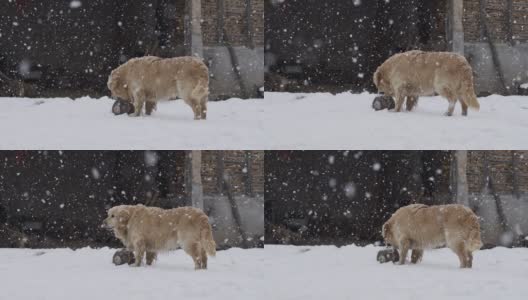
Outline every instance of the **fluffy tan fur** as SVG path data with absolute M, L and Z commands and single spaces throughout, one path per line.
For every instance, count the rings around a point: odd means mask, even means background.
M 395 54 L 378 67 L 373 78 L 375 84 L 379 91 L 395 98 L 395 111 L 400 112 L 406 96 L 407 98 L 407 110 L 412 110 L 419 96 L 432 95 L 436 93 L 446 98 L 449 103 L 446 115 L 452 116 L 457 99 L 461 103 L 462 115 L 467 115 L 468 106 L 476 110 L 480 107 L 474 91 L 472 70 L 470 65 L 464 57 L 458 54 L 449 52 L 426 52 L 415 50 L 403 53 Z
M 114 98 L 119 98 L 133 103 L 136 111 L 131 115 L 140 116 L 144 103 L 146 108 L 146 113 L 150 114 L 155 107 L 157 101 L 181 98 L 193 109 L 195 119 L 206 119 L 207 105 L 209 90 L 209 76 L 207 67 L 200 58 L 192 57 L 161 58 L 152 56 L 131 59 L 111 72 L 107 85 Z
M 216 244 L 213 238 L 207 215 L 199 209 L 191 207 L 184 207 L 166 210 L 155 207 L 148 207 L 141 205 L 122 205 L 108 209 L 108 216 L 103 223 L 106 227 L 112 229 L 116 237 L 130 250 L 134 252 L 136 266 L 140 266 L 144 255 L 146 254 L 146 261 L 148 265 L 152 264 L 153 260 L 157 258 L 157 252 L 162 251 L 174 250 L 180 247 L 193 258 L 195 269 L 207 269 L 207 255 L 216 256 Z
M 386 243 L 393 245 L 400 253 L 400 264 L 404 264 L 408 250 L 412 250 L 411 262 L 416 263 L 420 261 L 423 255 L 423 250 L 426 249 L 447 246 L 456 253 L 459 258 L 461 268 L 471 268 L 473 259 L 472 252 L 481 248 L 482 244 L 480 237 L 480 227 L 477 216 L 468 208 L 462 205 L 453 204 L 449 205 L 445 205 L 429 206 L 421 204 L 413 204 L 398 209 L 383 226 L 382 233 Z

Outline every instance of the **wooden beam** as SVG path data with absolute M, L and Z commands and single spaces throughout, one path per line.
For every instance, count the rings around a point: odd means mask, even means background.
M 513 0 L 507 0 L 507 34 L 508 34 L 507 38 L 510 45 L 513 45 L 513 31 L 512 27 L 513 19 L 512 13 L 513 15 Z
M 203 40 L 201 26 L 202 13 L 201 12 L 201 1 L 197 0 L 185 0 L 184 34 L 185 39 L 184 44 L 186 52 L 186 55 L 199 57 L 203 58 Z
M 467 150 L 456 150 L 455 153 L 455 174 L 456 182 L 454 182 L 456 191 L 455 198 L 456 196 L 456 203 L 462 204 L 466 206 L 470 207 L 469 202 L 468 196 L 469 192 L 468 192 L 467 169 Z
M 448 7 L 449 5 L 449 14 L 450 26 L 448 27 L 450 31 L 448 33 L 451 38 L 451 51 L 459 54 L 464 55 L 464 42 L 463 19 L 463 1 L 459 0 L 449 0 Z
M 191 198 L 192 202 L 192 206 L 197 208 L 204 209 L 203 196 L 203 189 L 201 175 L 202 158 L 200 150 L 193 150 L 191 159 L 192 167 L 192 196 Z
M 519 169 L 518 165 L 519 163 L 517 159 L 517 155 L 516 151 L 512 151 L 512 182 L 513 192 L 514 196 L 519 200 L 521 196 L 519 186 Z
M 185 172 L 185 181 L 186 185 L 187 197 L 191 201 L 188 201 L 191 206 L 199 208 L 203 210 L 204 209 L 203 198 L 203 187 L 201 177 L 201 151 L 197 150 L 193 150 L 191 151 L 187 151 L 186 155 Z
M 217 0 L 217 13 L 216 11 L 217 17 L 217 26 L 216 30 L 217 36 L 217 42 L 220 46 L 224 44 L 224 27 L 225 9 L 224 0 Z
M 246 20 L 247 30 L 246 29 L 247 40 L 247 44 L 248 48 L 252 49 L 254 48 L 254 44 L 253 37 L 254 33 L 252 21 L 252 1 L 250 0 L 246 0 L 246 12 L 245 10 L 246 16 L 245 15 Z
M 253 178 L 252 169 L 252 155 L 251 151 L 244 151 L 245 157 L 245 166 L 246 172 L 244 173 L 245 179 L 245 187 L 246 195 L 250 197 L 253 197 L 253 191 L 252 182 Z
M 217 188 L 217 192 L 221 195 L 223 195 L 224 188 L 223 184 L 224 176 L 224 172 L 225 168 L 224 163 L 224 152 L 220 150 L 216 152 L 216 172 Z

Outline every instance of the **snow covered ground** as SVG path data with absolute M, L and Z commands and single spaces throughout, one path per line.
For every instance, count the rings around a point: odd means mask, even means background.
M 266 107 L 264 123 L 266 127 L 266 135 L 270 136 L 266 149 L 347 149 L 421 149 L 444 150 L 463 149 L 471 150 L 492 149 L 528 149 L 528 96 L 503 96 L 495 95 L 479 98 L 481 108 L 479 112 L 469 111 L 469 117 L 463 117 L 458 102 L 453 117 L 448 117 L 443 115 L 448 105 L 446 100 L 440 97 L 421 97 L 417 108 L 412 112 L 395 113 L 386 110 L 374 111 L 371 107 L 375 95 L 366 93 L 360 94 L 342 93 L 335 95 L 328 93 L 312 93 L 308 94 L 267 92 L 265 96 Z
M 331 246 L 303 247 L 295 246 L 275 246 L 265 245 L 266 257 L 274 258 L 268 262 L 274 265 L 274 270 L 267 275 L 267 286 L 273 287 L 277 299 L 389 299 L 393 300 L 422 299 L 488 299 L 492 300 L 505 299 L 524 299 L 528 293 L 528 249 L 515 249 L 499 248 L 477 251 L 474 255 L 473 269 L 459 269 L 457 256 L 448 249 L 433 250 L 425 253 L 421 264 L 399 266 L 391 263 L 381 264 L 376 261 L 377 251 L 383 248 L 371 246 L 363 247 L 349 246 L 338 248 Z
M 344 93 L 333 95 L 326 93 L 301 94 L 285 93 L 265 93 L 265 99 L 242 100 L 238 99 L 209 103 L 208 121 L 194 121 L 191 109 L 181 101 L 161 102 L 158 110 L 150 117 L 131 118 L 125 115 L 115 116 L 110 112 L 113 101 L 106 97 L 95 99 L 84 97 L 73 101 L 66 98 L 42 99 L 14 98 L 0 98 L 0 149 L 219 149 L 275 150 L 284 149 L 440 149 L 528 149 L 528 96 L 492 96 L 480 98 L 481 112 L 469 111 L 469 117 L 461 116 L 458 104 L 453 118 L 442 115 L 447 108 L 447 101 L 438 97 L 422 97 L 415 111 L 399 113 L 372 110 L 371 106 L 374 94 L 358 94 Z
M 48 299 L 52 300 L 73 299 L 85 300 L 102 299 L 123 300 L 146 299 L 245 299 L 297 299 L 301 300 L 318 299 L 429 299 L 493 299 L 523 299 L 528 293 L 528 249 L 514 249 L 498 248 L 475 252 L 473 269 L 458 269 L 458 259 L 448 248 L 426 252 L 422 264 L 399 266 L 391 263 L 379 264 L 375 258 L 380 247 L 369 246 L 365 247 L 348 246 L 339 248 L 332 246 L 318 246 L 314 247 L 266 245 L 265 249 L 231 249 L 218 252 L 216 258 L 211 259 L 208 271 L 194 271 L 191 259 L 181 251 L 162 254 L 153 266 L 145 267 L 114 266 L 111 262 L 114 249 L 92 249 L 86 248 L 74 251 L 67 249 L 40 250 L 18 249 L 0 249 L 0 281 L 2 285 L 1 299 Z
M 75 251 L 67 249 L 40 250 L 18 249 L 0 249 L 0 280 L 1 286 L 0 299 L 31 300 L 35 299 L 46 300 L 90 300 L 101 299 L 124 300 L 147 299 L 151 300 L 164 299 L 231 299 L 264 299 L 263 287 L 265 275 L 257 264 L 264 254 L 264 249 L 253 249 L 245 250 L 236 248 L 217 252 L 216 258 L 210 258 L 208 271 L 195 271 L 192 259 L 180 250 L 159 255 L 159 260 L 152 266 L 135 268 L 127 265 L 117 266 L 112 264 L 113 249 L 94 249 L 84 248 Z
M 265 102 L 260 99 L 252 99 L 248 100 L 234 99 L 218 102 L 210 102 L 208 106 L 208 121 L 194 121 L 191 108 L 180 100 L 160 103 L 153 115 L 134 118 L 126 115 L 115 116 L 110 112 L 114 101 L 106 97 L 98 99 L 84 97 L 73 101 L 67 98 L 34 99 L 24 98 L 0 98 L 0 149 L 79 149 L 83 150 L 96 149 L 150 149 L 155 150 L 170 149 L 186 150 L 193 149 L 197 150 L 214 149 L 233 150 L 248 149 L 262 150 L 265 144 L 264 133 L 265 125 L 262 121 L 262 112 Z

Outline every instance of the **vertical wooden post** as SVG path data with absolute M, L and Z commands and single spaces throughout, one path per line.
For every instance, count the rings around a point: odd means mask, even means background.
M 216 10 L 217 18 L 217 24 L 216 28 L 217 34 L 217 42 L 220 46 L 224 44 L 224 19 L 225 11 L 224 0 L 217 0 L 217 12 Z
M 201 151 L 197 150 L 193 150 L 191 151 L 187 151 L 186 158 L 186 190 L 192 206 L 197 208 L 204 209 L 203 196 L 203 189 L 201 177 Z
M 455 153 L 455 162 L 456 182 L 454 182 L 456 191 L 456 203 L 462 204 L 469 207 L 468 191 L 467 172 L 467 150 L 456 150 Z
M 447 33 L 450 35 L 452 44 L 451 45 L 451 51 L 459 54 L 464 55 L 464 41 L 463 20 L 463 0 L 449 0 L 448 4 L 449 10 L 449 14 L 450 26 L 447 28 L 451 31 Z
M 519 200 L 521 196 L 519 186 L 519 180 L 518 182 L 519 176 L 519 169 L 518 164 L 516 151 L 512 151 L 512 182 L 513 192 L 514 196 Z
M 224 174 L 225 170 L 224 161 L 224 152 L 220 150 L 219 150 L 217 151 L 216 152 L 216 171 L 217 187 L 217 191 L 220 195 L 224 195 L 224 184 L 223 186 L 224 180 Z
M 200 57 L 203 58 L 203 42 L 201 26 L 202 13 L 201 12 L 201 0 L 185 0 L 185 15 L 184 20 L 185 42 L 184 42 L 187 55 Z
M 507 38 L 510 45 L 513 45 L 513 30 L 512 26 L 513 20 L 513 0 L 507 0 L 507 34 L 508 34 Z
M 247 37 L 247 44 L 248 48 L 252 49 L 254 48 L 253 33 L 252 14 L 252 1 L 250 0 L 246 0 L 246 10 L 245 12 L 246 16 L 247 33 L 246 31 Z
M 253 197 L 253 188 L 252 183 L 253 179 L 252 168 L 252 155 L 251 151 L 245 151 L 245 166 L 246 172 L 244 173 L 245 177 L 245 187 L 246 195 L 250 197 Z

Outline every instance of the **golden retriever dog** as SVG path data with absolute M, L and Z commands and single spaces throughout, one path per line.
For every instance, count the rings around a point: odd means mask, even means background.
M 428 249 L 446 246 L 452 250 L 458 255 L 461 268 L 471 268 L 473 259 L 472 252 L 481 248 L 482 244 L 480 237 L 480 227 L 477 216 L 468 208 L 462 205 L 455 204 L 445 205 L 429 206 L 421 204 L 413 204 L 398 209 L 382 227 L 382 234 L 386 243 L 390 244 L 395 248 L 399 250 L 400 257 L 399 264 L 404 264 L 408 250 L 412 250 L 411 259 L 411 263 L 418 263 L 422 258 L 424 249 Z
M 148 207 L 141 205 L 122 205 L 113 207 L 108 210 L 108 217 L 103 221 L 103 226 L 113 230 L 114 234 L 124 245 L 128 249 L 134 252 L 135 266 L 140 266 L 144 255 L 146 254 L 146 262 L 149 266 L 157 257 L 157 252 L 177 249 L 181 247 L 193 259 L 196 269 L 207 269 L 207 256 L 216 256 L 216 244 L 212 235 L 212 230 L 207 216 L 202 210 L 191 207 L 184 207 L 166 210 L 155 207 Z
M 183 99 L 192 109 L 194 113 L 194 119 L 206 119 L 208 97 L 209 93 L 209 73 L 207 67 L 200 58 L 192 57 L 161 58 L 153 56 L 134 58 L 123 64 L 111 72 L 107 85 L 113 97 L 134 103 L 135 110 L 132 116 L 140 116 L 144 103 L 149 116 L 158 101 L 174 99 L 178 97 Z
M 395 98 L 395 111 L 400 113 L 404 101 L 407 96 L 407 110 L 412 110 L 416 103 L 419 96 L 424 96 L 438 94 L 446 98 L 449 104 L 446 116 L 452 116 L 455 107 L 456 101 L 460 101 L 463 116 L 466 116 L 468 107 L 478 110 L 480 106 L 474 91 L 472 69 L 464 56 L 449 52 L 427 52 L 415 50 L 396 54 L 387 59 L 382 65 L 378 67 L 374 75 L 373 80 L 379 91 Z

